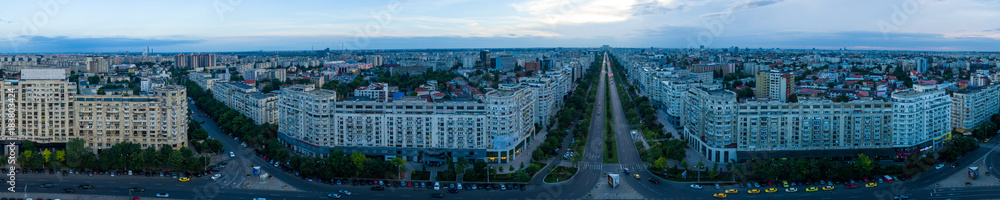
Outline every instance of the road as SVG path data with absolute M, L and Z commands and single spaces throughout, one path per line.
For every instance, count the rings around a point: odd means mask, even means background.
M 444 192 L 418 188 L 389 188 L 385 191 L 369 191 L 367 186 L 331 185 L 307 181 L 290 174 L 282 172 L 254 154 L 251 149 L 241 147 L 238 142 L 220 130 L 215 122 L 202 116 L 202 112 L 191 105 L 196 120 L 208 120 L 203 126 L 209 133 L 211 137 L 220 139 L 224 144 L 226 151 L 233 151 L 237 156 L 231 159 L 228 167 L 221 172 L 225 176 L 216 182 L 206 177 L 195 178 L 188 182 L 179 182 L 175 179 L 167 177 L 116 176 L 102 176 L 31 174 L 18 174 L 18 192 L 27 187 L 27 193 L 44 193 L 61 196 L 61 188 L 73 188 L 82 184 L 92 184 L 96 189 L 89 191 L 77 190 L 77 194 L 112 195 L 124 197 L 128 195 L 128 187 L 145 187 L 147 192 L 133 195 L 140 197 L 152 197 L 157 193 L 166 192 L 176 199 L 250 199 L 260 197 L 271 199 L 326 199 L 326 193 L 346 189 L 354 194 L 344 199 L 427 199 L 430 194 Z M 604 94 L 609 70 L 607 59 L 602 67 L 598 91 L 584 158 L 577 175 L 564 182 L 552 184 L 531 184 L 526 191 L 462 191 L 456 194 L 444 194 L 450 199 L 585 199 L 590 191 L 598 185 L 605 173 L 618 172 L 627 165 L 633 173 L 641 174 L 642 180 L 626 177 L 621 180 L 647 199 L 708 199 L 713 193 L 722 192 L 710 187 L 700 190 L 688 188 L 689 183 L 662 181 L 659 185 L 646 181 L 646 177 L 655 177 L 644 166 L 635 149 L 624 116 L 615 85 L 611 84 L 611 94 Z M 804 192 L 805 187 L 797 187 L 801 192 L 789 193 L 781 191 L 774 193 L 747 194 L 745 188 L 738 188 L 740 193 L 730 195 L 729 199 L 811 199 L 816 200 L 839 199 L 889 199 L 898 194 L 909 194 L 916 199 L 972 199 L 995 198 L 998 187 L 970 187 L 933 189 L 933 184 L 955 173 L 963 173 L 967 166 L 978 160 L 991 167 L 1000 166 L 1000 157 L 996 152 L 996 146 L 989 144 L 968 154 L 958 161 L 960 167 L 952 168 L 948 167 L 916 176 L 914 180 L 880 185 L 874 188 L 845 189 L 840 185 L 834 191 Z M 603 156 L 604 106 L 608 105 L 603 95 L 611 95 L 612 117 L 614 122 L 620 164 L 602 164 Z M 240 183 L 254 180 L 246 176 L 250 164 L 263 166 L 264 170 L 290 186 L 293 190 L 285 191 L 248 189 L 239 187 Z M 24 197 L 21 193 L 0 193 L 0 197 Z M 56 187 L 42 190 L 37 186 L 44 183 L 53 183 Z M 738 187 L 729 185 L 725 189 Z

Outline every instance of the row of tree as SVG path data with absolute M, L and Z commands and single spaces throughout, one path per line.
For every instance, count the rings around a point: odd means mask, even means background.
M 127 142 L 118 143 L 107 149 L 103 149 L 96 155 L 90 148 L 85 146 L 85 141 L 81 139 L 73 139 L 67 143 L 66 149 L 60 150 L 55 150 L 47 148 L 38 149 L 33 142 L 27 140 L 23 141 L 20 147 L 21 152 L 16 161 L 24 168 L 33 169 L 82 169 L 105 170 L 146 170 L 150 169 L 184 171 L 197 171 L 207 166 L 209 159 L 204 156 L 195 157 L 193 152 L 186 148 L 175 149 L 165 145 L 161 146 L 159 150 L 152 148 L 143 149 L 139 144 Z M 6 156 L 1 159 L 8 159 Z
M 856 158 L 849 162 L 834 161 L 826 158 L 804 159 L 773 159 L 755 160 L 736 169 L 735 172 L 740 180 L 787 180 L 794 181 L 817 180 L 841 180 L 858 179 L 873 176 L 874 169 L 880 169 L 879 164 L 864 154 L 859 154 Z

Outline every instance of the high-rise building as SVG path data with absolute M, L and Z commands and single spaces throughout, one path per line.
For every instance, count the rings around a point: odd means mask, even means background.
M 975 88 L 971 88 L 967 90 L 954 92 L 952 95 L 951 117 L 951 123 L 954 128 L 963 131 L 969 131 L 990 120 L 991 116 L 1000 112 L 1000 86 L 996 85 L 986 85 L 986 86 Z
M 918 57 L 914 59 L 915 65 L 916 70 L 922 74 L 926 74 L 929 67 L 929 65 L 927 59 L 922 57 Z
M 688 146 L 692 147 L 697 152 L 709 158 L 710 160 L 720 162 L 730 162 L 731 158 L 725 158 L 730 157 L 735 158 L 736 152 L 736 144 L 737 138 L 735 125 L 737 117 L 736 108 L 737 104 L 736 99 L 736 93 L 726 90 L 705 90 L 698 88 L 693 88 L 688 90 L 687 98 L 684 102 L 684 107 L 686 116 L 683 120 L 684 126 L 684 135 L 688 140 Z
M 769 71 L 761 71 L 756 73 L 756 86 L 755 97 L 765 97 L 782 102 L 786 102 L 788 97 L 794 93 L 795 85 L 794 75 L 792 73 L 782 72 L 773 70 Z
M 483 68 L 490 69 L 488 68 L 493 68 L 492 60 L 493 58 L 489 50 L 482 50 L 480 53 L 480 61 L 482 64 Z
M 198 53 L 196 54 L 178 54 L 174 56 L 174 64 L 176 68 L 183 69 L 189 69 L 209 67 L 214 67 L 216 63 L 217 59 L 215 54 L 203 53 Z
M 943 146 L 943 139 L 947 137 L 952 129 L 951 120 L 951 109 L 952 99 L 946 94 L 944 90 L 936 89 L 932 86 L 927 86 L 915 85 L 914 89 L 893 92 L 891 96 L 891 100 L 893 104 L 893 114 L 892 129 L 893 137 L 893 147 L 898 149 L 901 152 L 915 152 L 927 147 L 931 149 L 939 148 Z
M 181 148 L 187 145 L 187 106 L 186 91 L 182 86 L 170 85 L 154 88 L 149 92 L 138 95 L 77 95 L 77 84 L 68 82 L 65 69 L 23 69 L 20 80 L 12 81 L 3 81 L 0 85 L 0 96 L 9 97 L 15 107 L 5 107 L 5 116 L 15 115 L 2 121 L 2 127 L 7 127 L 9 141 L 29 140 L 39 143 L 66 143 L 73 139 L 82 139 L 86 141 L 85 146 L 95 150 L 108 148 L 120 142 L 130 142 L 140 144 L 142 148 L 158 148 L 164 145 L 174 148 Z
M 502 70 L 506 72 L 511 72 L 515 69 L 517 62 L 516 58 L 511 55 L 501 55 L 496 58 L 495 69 L 498 70 Z
M 110 71 L 110 66 L 108 61 L 106 57 L 100 56 L 87 56 L 85 62 L 86 60 L 87 69 L 89 73 L 106 73 Z M 94 84 L 99 84 L 97 83 L 91 83 Z

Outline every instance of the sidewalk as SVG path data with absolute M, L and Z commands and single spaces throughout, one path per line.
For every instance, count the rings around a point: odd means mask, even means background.
M 498 174 L 504 174 L 513 173 L 514 171 L 509 170 L 512 165 L 516 170 L 526 168 L 530 166 L 531 162 L 531 155 L 537 148 L 540 144 L 544 142 L 547 136 L 547 130 L 543 130 L 536 134 L 532 138 L 531 142 L 526 149 L 522 150 L 522 153 L 513 160 L 507 163 L 495 164 L 489 164 L 489 166 L 494 168 L 501 167 L 504 169 L 503 172 L 499 172 Z M 553 127 L 556 125 L 552 125 Z
M 948 177 L 938 182 L 931 187 L 944 188 L 962 187 L 985 186 L 1000 186 L 1000 179 L 997 178 L 995 174 L 986 175 L 984 170 L 981 167 L 979 176 L 977 179 L 973 179 L 969 178 L 967 172 L 963 170 Z
M 27 198 L 40 199 L 53 199 L 76 200 L 97 200 L 120 199 L 132 199 L 127 196 L 105 195 L 97 195 L 75 194 L 47 193 L 22 193 L 20 192 L 16 193 L 4 192 L 0 197 L 0 198 L 23 199 L 26 195 Z M 140 197 L 144 199 L 150 198 L 153 194 L 137 194 L 134 196 Z M 175 198 L 156 198 L 161 199 L 170 200 Z

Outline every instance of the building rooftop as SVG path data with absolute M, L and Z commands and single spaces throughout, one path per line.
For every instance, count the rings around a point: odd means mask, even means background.
M 67 78 L 67 69 L 21 69 L 21 75 L 20 79 L 23 80 L 62 80 Z

